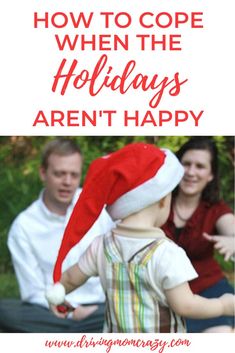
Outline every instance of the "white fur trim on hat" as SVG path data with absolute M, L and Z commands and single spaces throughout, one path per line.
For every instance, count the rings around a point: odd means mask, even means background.
M 66 291 L 65 293 L 65 288 L 61 283 L 57 282 L 57 283 L 50 287 L 46 292 L 45 296 L 49 303 L 54 305 L 58 305 L 63 303 L 65 299 L 65 297 Z
M 107 210 L 110 215 L 114 220 L 123 219 L 128 216 L 139 211 L 144 208 L 151 205 L 158 201 L 164 197 L 174 189 L 178 184 L 182 178 L 184 174 L 184 169 L 183 167 L 177 158 L 171 151 L 167 149 L 163 149 L 166 155 L 164 163 L 158 171 L 154 177 L 148 180 L 144 183 L 126 193 L 119 198 L 111 205 L 107 206 Z

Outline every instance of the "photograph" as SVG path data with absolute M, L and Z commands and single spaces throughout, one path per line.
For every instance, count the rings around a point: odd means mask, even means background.
M 0 307 L 0 328 L 2 332 L 21 333 L 101 333 L 228 333 L 233 331 L 234 317 L 234 136 L 91 136 L 82 137 L 22 136 L 0 137 L 1 185 L 1 216 Z

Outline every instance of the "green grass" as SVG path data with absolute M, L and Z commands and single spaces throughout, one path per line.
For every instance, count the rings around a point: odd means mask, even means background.
M 19 298 L 19 293 L 18 286 L 15 275 L 12 273 L 0 273 L 0 299 L 7 298 Z

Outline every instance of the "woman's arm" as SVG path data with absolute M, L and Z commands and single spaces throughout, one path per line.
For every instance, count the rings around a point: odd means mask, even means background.
M 219 217 L 216 223 L 216 228 L 219 234 L 227 236 L 234 236 L 235 228 L 234 230 L 235 224 L 235 217 L 234 215 L 230 213 L 231 214 L 224 214 L 223 216 Z
M 196 319 L 202 319 L 215 317 L 223 315 L 233 316 L 235 312 L 235 296 L 231 294 L 226 294 L 218 298 L 210 299 L 204 298 L 198 295 L 193 294 L 187 282 L 172 289 L 165 291 L 168 303 L 171 308 L 175 312 L 179 315 L 184 317 Z
M 204 238 L 208 240 L 209 241 L 214 243 L 214 247 L 220 254 L 224 255 L 224 258 L 227 262 L 230 258 L 230 257 L 234 255 L 235 251 L 235 240 L 234 236 L 235 230 L 235 218 L 233 214 L 226 214 L 218 218 L 216 224 L 216 228 L 218 232 L 220 235 L 210 235 L 206 233 L 203 233 Z

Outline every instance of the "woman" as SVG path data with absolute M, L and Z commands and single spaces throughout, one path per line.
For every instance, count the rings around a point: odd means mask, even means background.
M 234 253 L 234 230 L 235 218 L 231 210 L 223 201 L 219 200 L 218 172 L 217 163 L 217 150 L 214 142 L 210 139 L 202 137 L 193 137 L 178 150 L 177 155 L 185 169 L 185 174 L 175 193 L 172 203 L 171 212 L 167 222 L 163 227 L 168 236 L 186 251 L 199 276 L 196 280 L 191 281 L 190 285 L 193 292 L 209 298 L 217 296 L 227 292 L 233 293 L 233 288 L 229 284 L 222 271 L 219 265 L 213 257 L 214 249 L 217 249 L 224 257 L 227 261 Z M 234 325 L 234 318 L 230 317 L 219 317 L 219 318 L 207 320 L 187 320 L 188 332 L 231 332 Z

